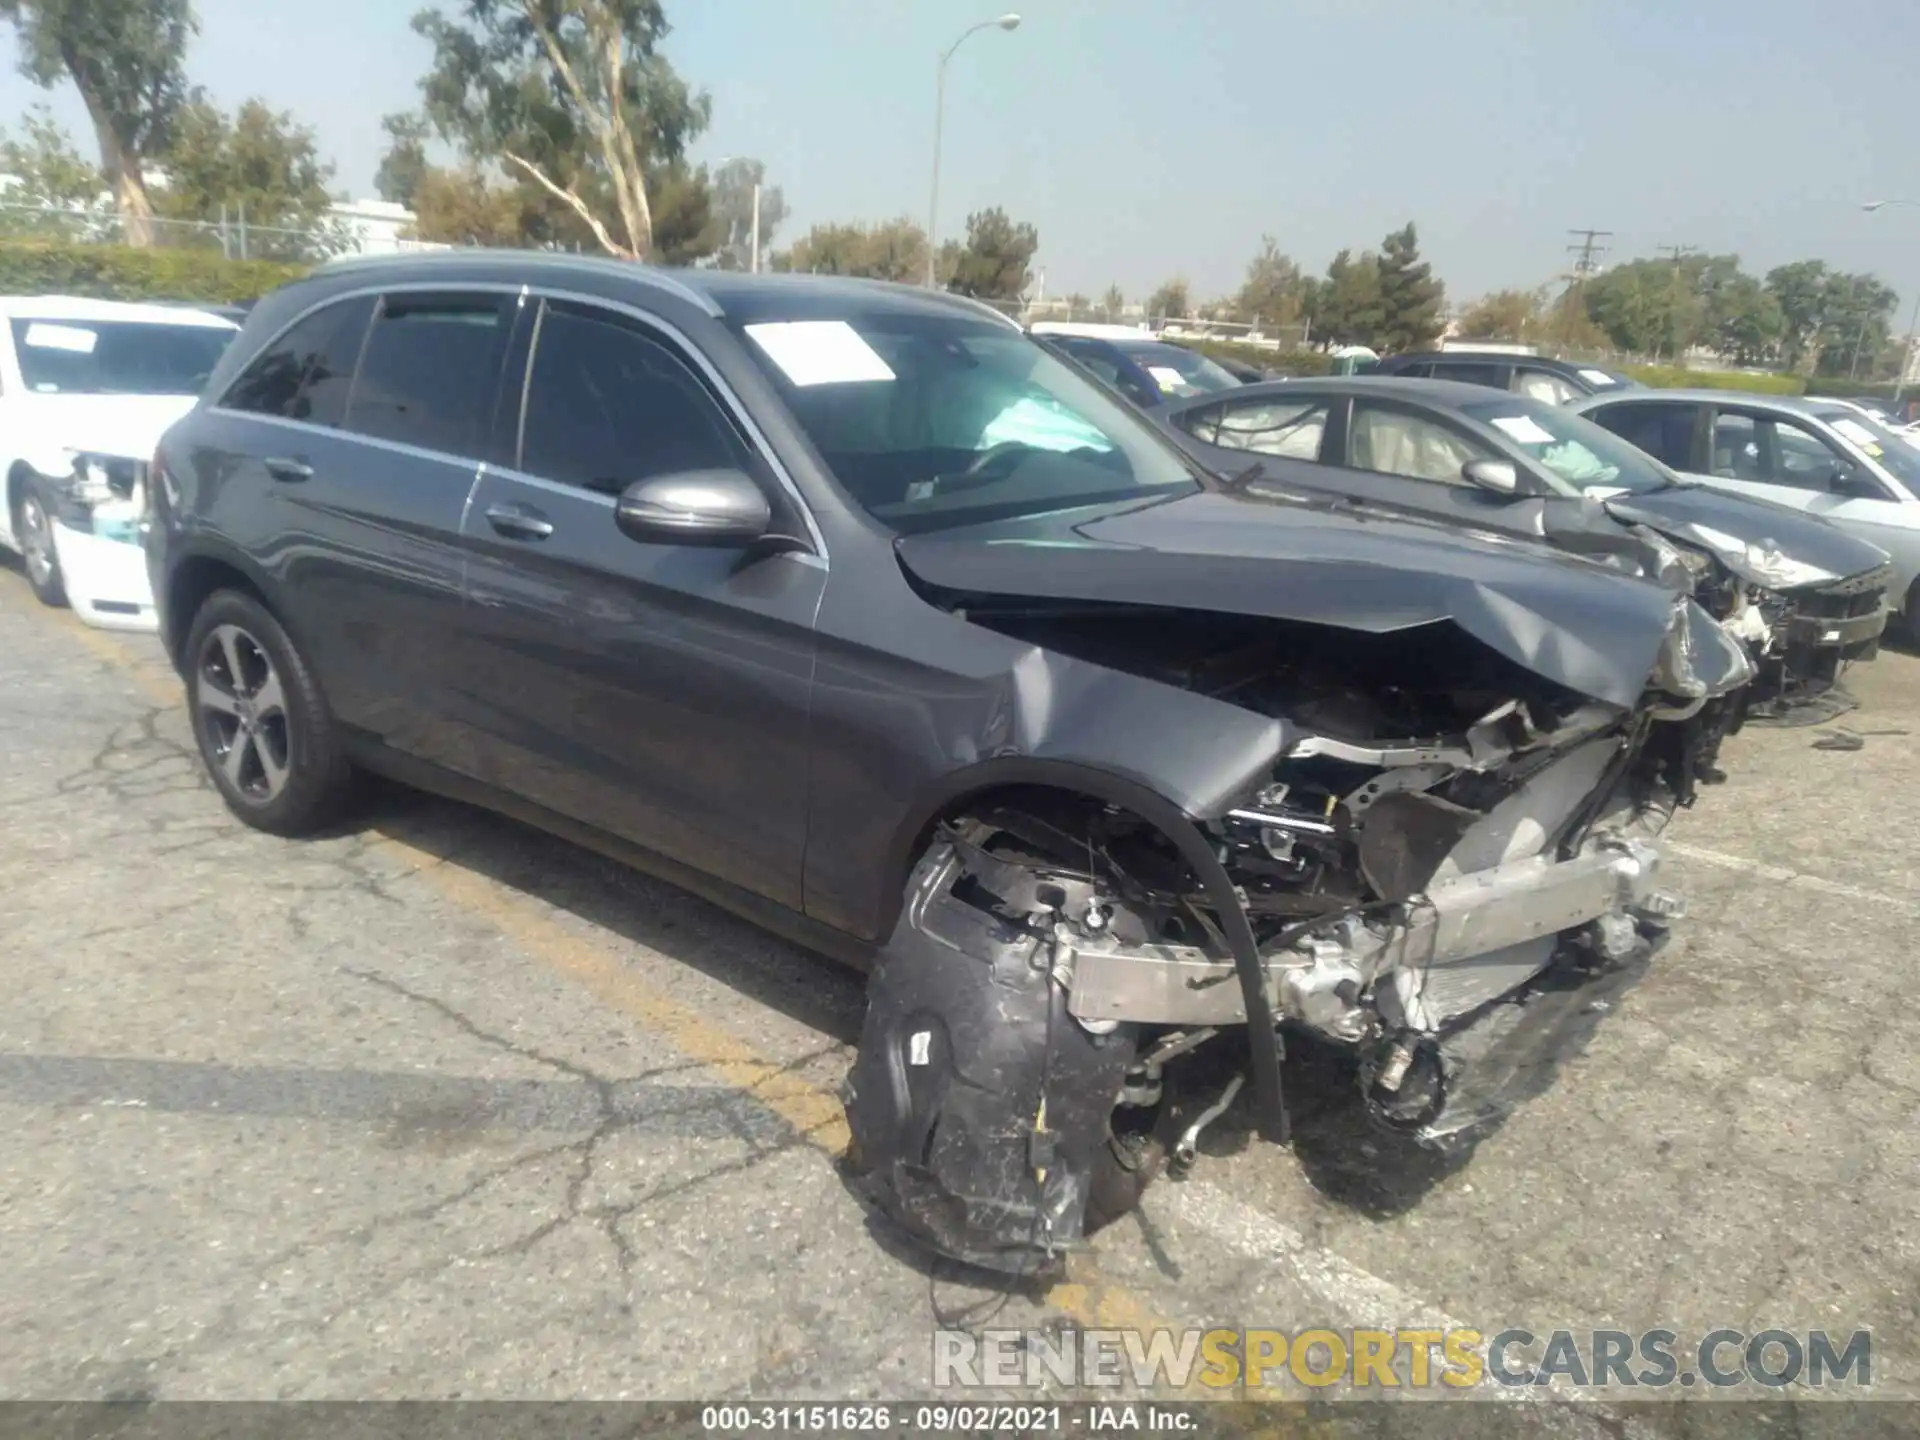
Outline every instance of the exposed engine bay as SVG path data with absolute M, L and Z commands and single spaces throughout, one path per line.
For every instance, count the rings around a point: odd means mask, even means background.
M 848 1093 L 858 1165 L 884 1209 L 944 1253 L 998 1269 L 1027 1270 L 1126 1208 L 1164 1160 L 1191 1160 L 1200 1131 L 1236 1098 L 1239 1076 L 1195 1117 L 1175 1109 L 1167 1074 L 1229 1030 L 1244 1037 L 1268 1138 L 1287 1137 L 1273 1026 L 1303 1029 L 1356 1052 L 1368 1112 L 1380 1123 L 1433 1147 L 1466 1145 L 1523 1096 L 1510 1030 L 1522 1015 L 1523 1045 L 1553 1051 L 1559 1022 L 1521 1001 L 1553 971 L 1558 994 L 1631 964 L 1681 904 L 1657 886 L 1658 854 L 1650 842 L 1707 771 L 1750 670 L 1710 688 L 1688 671 L 1685 611 L 1643 705 L 1632 712 L 1569 691 L 1444 625 L 1372 634 L 1253 618 L 1115 605 L 1002 601 L 970 610 L 968 619 L 1027 642 L 1284 719 L 1291 739 L 1265 785 L 1193 826 L 1195 846 L 1119 806 L 1053 791 L 1004 793 L 943 821 L 913 878 L 905 911 L 874 975 L 866 1035 Z M 1486 1061 L 1494 1031 L 1507 1059 Z

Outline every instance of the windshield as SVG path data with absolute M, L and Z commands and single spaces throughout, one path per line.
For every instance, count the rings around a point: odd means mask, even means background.
M 1920 451 L 1883 423 L 1849 407 L 1832 406 L 1813 412 L 1837 433 L 1909 488 L 1916 496 L 1920 496 Z
M 230 327 L 118 321 L 106 322 L 16 318 L 10 323 L 25 388 L 37 393 L 197 396 L 237 330 Z
M 969 317 L 881 311 L 842 318 L 749 322 L 738 327 L 750 356 L 766 372 L 842 486 L 867 512 L 896 533 L 914 533 L 1096 503 L 1157 498 L 1196 489 L 1195 472 L 1170 442 L 1126 405 L 1011 327 Z
M 1123 353 L 1147 370 L 1162 393 L 1170 397 L 1184 397 L 1238 388 L 1241 382 L 1230 372 L 1204 355 L 1165 343 L 1119 345 Z
M 1673 474 L 1647 454 L 1592 422 L 1555 406 L 1514 397 L 1460 405 L 1460 412 L 1490 426 L 1572 491 L 1603 495 L 1610 493 L 1645 493 L 1665 488 L 1676 482 Z

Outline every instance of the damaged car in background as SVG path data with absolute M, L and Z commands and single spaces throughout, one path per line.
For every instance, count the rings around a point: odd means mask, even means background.
M 1246 387 L 1234 393 L 1173 400 L 1157 414 L 1209 467 L 1227 473 L 1257 472 L 1286 484 L 1526 537 L 1623 566 L 1692 596 L 1747 644 L 1759 673 L 1725 728 L 1736 729 L 1743 718 L 1797 724 L 1829 719 L 1853 704 L 1836 683 L 1845 666 L 1875 657 L 1889 614 L 1887 594 L 1894 575 L 1884 550 L 1800 510 L 1695 484 L 1610 431 L 1548 402 L 1456 381 L 1347 376 Z
M 82 621 L 102 629 L 152 630 L 156 623 L 138 525 L 144 512 L 147 462 L 162 432 L 189 409 L 238 327 L 226 317 L 190 307 L 53 296 L 0 298 L 0 467 L 6 502 L 0 517 L 0 543 L 21 552 L 30 586 L 43 604 L 69 606 Z
M 1404 517 L 1355 514 L 1324 496 L 1220 483 L 1109 390 L 979 304 L 917 289 L 827 277 L 671 271 L 564 256 L 469 252 L 335 263 L 260 302 L 197 409 L 161 442 L 148 550 L 162 621 L 212 783 L 243 821 L 285 835 L 330 823 L 362 767 L 491 806 L 668 877 L 814 948 L 870 968 L 868 1010 L 846 1092 L 851 1180 L 903 1229 L 941 1254 L 1019 1275 L 1044 1267 L 1138 1197 L 1245 1090 L 1261 1135 L 1289 1140 L 1282 1034 L 1321 1035 L 1356 1057 L 1362 1103 L 1380 1124 L 1427 1146 L 1468 1146 L 1581 1042 L 1599 1004 L 1634 979 L 1681 902 L 1662 886 L 1656 835 L 1716 734 L 1715 708 L 1752 679 L 1742 646 L 1687 596 L 1527 541 Z M 299 485 L 273 482 L 297 455 Z

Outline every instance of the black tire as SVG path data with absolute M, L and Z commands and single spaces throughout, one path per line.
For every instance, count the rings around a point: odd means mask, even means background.
M 1911 642 L 1920 643 L 1920 579 L 1916 579 L 1906 596 L 1904 611 L 1900 618 L 1907 639 Z
M 211 779 L 234 814 L 253 828 L 289 838 L 312 834 L 338 817 L 351 794 L 352 773 L 339 731 L 310 666 L 272 613 L 254 596 L 234 589 L 212 593 L 194 615 L 184 650 L 188 708 L 197 743 Z
M 53 511 L 37 478 L 26 477 L 20 481 L 12 518 L 15 538 L 20 548 L 28 581 L 37 599 L 49 607 L 64 608 L 68 603 L 52 528 Z

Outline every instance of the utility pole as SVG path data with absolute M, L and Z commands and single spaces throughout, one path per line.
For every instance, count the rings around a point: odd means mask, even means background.
M 1608 248 L 1604 242 L 1612 238 L 1613 232 L 1591 228 L 1577 229 L 1566 232 L 1576 241 L 1565 248 L 1575 256 L 1565 315 L 1565 338 L 1570 341 L 1574 316 L 1582 302 L 1585 281 L 1597 268 L 1597 260 Z
M 1681 262 L 1688 256 L 1699 252 L 1697 246 L 1676 244 L 1656 246 L 1656 253 L 1668 257 L 1672 264 L 1673 282 L 1670 286 L 1667 320 L 1667 338 L 1673 338 L 1676 364 L 1683 348 L 1675 331 L 1675 315 L 1679 301 L 1679 281 Z M 1661 357 L 1661 345 L 1657 344 L 1654 359 L 1657 364 Z

